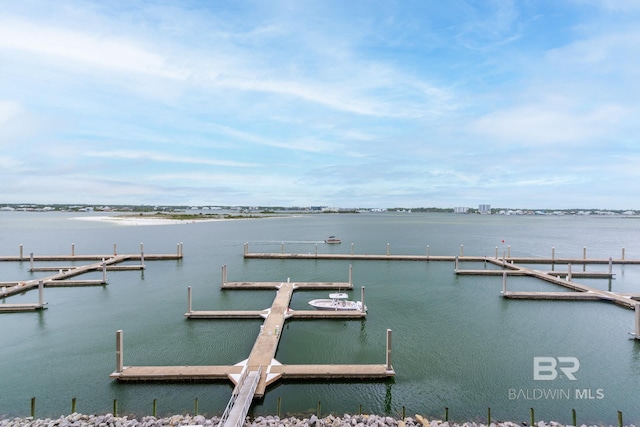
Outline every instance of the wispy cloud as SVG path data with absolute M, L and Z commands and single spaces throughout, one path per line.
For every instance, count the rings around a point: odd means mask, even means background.
M 552 3 L 503 1 L 403 2 L 273 2 L 150 2 L 139 4 L 34 0 L 7 4 L 0 12 L 0 145 L 12 148 L 0 157 L 5 195 L 11 201 L 80 201 L 94 194 L 116 201 L 158 200 L 164 203 L 234 204 L 421 205 L 465 205 L 486 197 L 486 202 L 502 206 L 512 202 L 514 188 L 527 197 L 516 203 L 522 207 L 530 200 L 542 201 L 557 188 L 562 190 L 569 205 L 578 207 L 587 187 L 595 193 L 606 192 L 605 183 L 626 182 L 637 173 L 628 159 L 638 145 L 640 100 L 640 31 L 636 28 L 640 10 L 634 2 L 580 1 Z M 43 187 L 42 193 L 24 191 L 24 176 Z M 620 188 L 617 204 L 629 207 L 629 195 Z

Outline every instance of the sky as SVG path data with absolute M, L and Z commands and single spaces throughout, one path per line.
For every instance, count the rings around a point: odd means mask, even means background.
M 184 0 L 140 1 L 0 0 L 0 203 L 80 203 L 91 204 L 317 206 L 370 208 L 479 206 L 542 209 L 596 208 L 601 209 L 640 209 L 640 1 L 632 0 L 254 0 Z

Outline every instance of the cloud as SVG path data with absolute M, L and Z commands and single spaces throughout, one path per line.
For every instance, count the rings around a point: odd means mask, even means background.
M 179 163 L 195 165 L 202 165 L 246 168 L 258 166 L 256 163 L 213 159 L 209 159 L 200 157 L 191 157 L 160 153 L 156 151 L 117 150 L 111 150 L 107 151 L 90 151 L 83 154 L 88 157 L 92 157 L 114 159 L 138 160 L 167 163 Z
M 16 50 L 44 56 L 52 57 L 85 65 L 132 73 L 183 80 L 188 76 L 188 72 L 168 66 L 166 59 L 160 55 L 139 46 L 134 42 L 123 37 L 118 37 L 114 35 L 101 35 L 51 26 L 31 23 L 15 19 L 2 19 L 0 23 L 0 49 Z

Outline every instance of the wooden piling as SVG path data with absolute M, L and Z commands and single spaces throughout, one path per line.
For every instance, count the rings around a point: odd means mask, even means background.
M 464 256 L 464 246 L 462 243 L 460 246 L 460 255 L 461 257 Z
M 365 288 L 363 285 L 361 288 L 361 303 L 362 305 L 361 312 L 365 313 L 364 312 L 366 311 L 365 306 Z
M 429 257 L 430 247 L 428 244 L 426 248 L 426 254 L 428 260 Z
M 39 306 L 42 307 L 44 306 L 44 302 L 43 293 L 44 284 L 43 280 L 39 280 L 38 284 L 39 302 Z
M 390 371 L 390 370 L 394 369 L 392 367 L 392 362 L 391 358 L 392 354 L 392 331 L 391 329 L 387 329 L 386 336 L 386 369 Z
M 284 254 L 284 242 L 282 242 L 281 245 L 281 253 Z
M 32 397 L 31 400 L 31 416 L 34 420 L 35 419 L 36 405 L 36 397 Z
M 248 242 L 245 242 L 244 245 L 244 255 L 246 256 L 248 253 Z
M 390 254 L 390 243 L 387 243 L 387 256 L 391 255 Z
M 76 397 L 74 397 L 72 398 L 71 413 L 75 413 L 76 411 L 76 399 L 77 401 Z
M 187 313 L 191 314 L 192 312 L 192 289 L 190 285 L 188 288 L 188 302 Z
M 511 258 L 510 244 L 509 246 L 508 244 L 507 249 L 507 254 L 508 258 Z
M 353 279 L 352 281 L 353 275 L 353 267 L 351 263 L 349 266 L 349 278 L 348 282 L 351 286 L 353 283 Z
M 116 243 L 114 243 L 113 246 L 113 255 L 116 256 L 117 254 L 117 250 Z
M 20 244 L 19 251 L 19 257 L 21 261 L 23 258 L 23 246 L 24 245 Z
M 503 296 L 507 294 L 507 273 L 505 270 L 503 273 L 503 288 L 502 292 Z
M 71 245 L 71 255 L 74 256 L 75 256 L 75 245 L 73 242 Z
M 102 271 L 103 283 L 107 283 L 107 268 L 106 263 L 104 257 L 102 260 Z
M 636 339 L 640 339 L 640 303 L 636 303 L 635 306 L 635 337 Z
M 318 244 L 315 244 L 315 254 L 317 257 L 318 253 Z
M 624 260 L 625 258 L 625 249 L 623 246 L 622 250 L 621 259 Z
M 120 374 L 123 370 L 124 365 L 123 362 L 123 330 L 117 330 L 116 333 L 116 372 Z
M 34 267 L 34 254 L 32 251 L 30 254 L 30 271 L 33 271 Z
M 574 409 L 572 409 L 572 424 L 573 426 L 577 426 L 577 421 L 576 410 Z
M 567 266 L 568 270 L 567 277 L 567 281 L 571 281 L 572 279 L 572 267 L 571 263 L 568 263 Z
M 351 255 L 355 254 L 354 253 L 354 243 L 351 243 Z
M 495 249 L 495 259 L 498 259 L 499 255 L 498 254 L 498 246 L 496 246 Z

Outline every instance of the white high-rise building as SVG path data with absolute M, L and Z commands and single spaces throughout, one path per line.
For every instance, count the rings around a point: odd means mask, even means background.
M 491 205 L 489 204 L 480 204 L 479 207 L 479 213 L 482 214 L 490 214 L 491 212 Z

